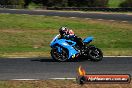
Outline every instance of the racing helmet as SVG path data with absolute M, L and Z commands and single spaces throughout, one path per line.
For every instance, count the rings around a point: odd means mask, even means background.
M 63 35 L 68 33 L 68 31 L 67 27 L 61 27 L 59 30 L 60 35 Z

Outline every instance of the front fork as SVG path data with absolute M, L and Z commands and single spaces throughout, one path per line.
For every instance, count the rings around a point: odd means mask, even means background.
M 81 49 L 81 55 L 86 56 L 88 56 L 88 54 L 91 48 L 97 48 L 93 45 L 86 46 L 86 45 L 82 48 Z

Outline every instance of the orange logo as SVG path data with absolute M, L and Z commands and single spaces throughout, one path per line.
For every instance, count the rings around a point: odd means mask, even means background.
M 78 71 L 79 75 L 78 73 L 77 81 L 79 84 L 90 83 L 130 83 L 131 79 L 130 75 L 128 74 L 86 74 L 86 71 L 81 67 L 83 66 L 79 66 Z

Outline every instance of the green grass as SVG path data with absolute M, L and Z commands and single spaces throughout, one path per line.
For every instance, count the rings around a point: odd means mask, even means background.
M 126 0 L 109 0 L 109 5 L 108 3 L 109 7 L 119 7 L 120 3 L 121 3 Z
M 50 48 L 49 46 L 50 42 L 55 35 L 58 34 L 58 29 L 62 26 L 66 26 L 69 28 L 73 29 L 77 35 L 83 38 L 84 38 L 88 36 L 94 36 L 95 40 L 92 44 L 93 44 L 102 49 L 105 55 L 132 55 L 132 36 L 131 38 L 132 32 L 132 25 L 127 23 L 115 22 L 103 21 L 91 20 L 87 20 L 79 18 L 74 19 L 70 18 L 60 17 L 37 16 L 25 15 L 18 15 L 4 14 L 0 14 L 0 55 L 1 57 L 6 56 L 32 56 L 50 56 L 49 51 L 50 53 Z
M 129 84 L 130 83 L 126 84 L 90 84 L 90 83 L 82 85 L 76 84 L 78 83 L 74 80 L 42 80 L 44 81 L 40 80 L 42 81 L 0 81 L 0 88 L 131 88 L 132 86 L 132 82 Z

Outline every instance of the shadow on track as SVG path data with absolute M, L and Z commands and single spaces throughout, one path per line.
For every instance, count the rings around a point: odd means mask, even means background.
M 31 59 L 31 61 L 42 62 L 58 62 L 60 61 L 56 61 L 54 60 L 49 57 L 40 57 L 42 58 L 37 58 Z M 87 61 L 89 60 L 85 58 L 80 58 L 80 59 L 65 61 L 68 62 L 82 62 Z

